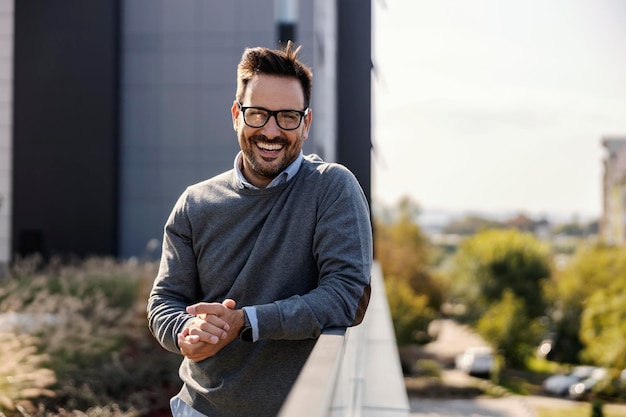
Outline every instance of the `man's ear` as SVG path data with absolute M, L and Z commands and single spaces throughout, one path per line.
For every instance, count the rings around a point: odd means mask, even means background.
M 303 133 L 303 137 L 304 139 L 308 138 L 309 128 L 310 130 L 312 119 L 312 113 L 313 113 L 312 109 L 309 109 L 309 110 L 303 121 L 304 126 Z
M 232 117 L 233 127 L 235 131 L 238 131 L 238 127 L 240 122 L 240 117 L 239 119 L 240 111 L 239 106 L 237 101 L 235 100 L 231 108 L 231 113 Z

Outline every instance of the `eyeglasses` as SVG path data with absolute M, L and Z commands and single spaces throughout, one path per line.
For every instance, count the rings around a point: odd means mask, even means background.
M 274 111 L 259 107 L 245 107 L 238 103 L 239 108 L 243 115 L 244 123 L 248 126 L 254 128 L 260 128 L 266 125 L 272 115 L 274 116 L 278 127 L 284 130 L 296 130 L 300 125 L 304 116 L 308 114 L 311 108 L 307 108 L 303 111 L 295 110 L 282 110 Z

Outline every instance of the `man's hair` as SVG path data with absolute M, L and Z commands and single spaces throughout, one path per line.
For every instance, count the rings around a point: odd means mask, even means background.
M 246 48 L 238 65 L 237 74 L 237 86 L 236 97 L 237 101 L 241 102 L 249 81 L 256 75 L 269 75 L 283 77 L 293 77 L 299 80 L 302 87 L 304 95 L 304 102 L 305 108 L 309 106 L 311 97 L 312 83 L 312 72 L 310 68 L 297 59 L 297 55 L 301 48 L 300 46 L 294 49 L 294 45 L 292 41 L 288 41 L 284 48 L 280 50 L 271 49 L 263 47 Z

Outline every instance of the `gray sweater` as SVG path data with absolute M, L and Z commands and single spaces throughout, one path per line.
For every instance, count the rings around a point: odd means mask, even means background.
M 260 339 L 253 344 L 236 340 L 213 357 L 197 362 L 184 359 L 179 370 L 183 386 L 179 396 L 188 404 L 210 417 L 275 416 L 323 329 L 356 325 L 362 320 L 369 297 L 369 284 L 372 259 L 372 238 L 368 204 L 355 177 L 344 166 L 324 162 L 314 154 L 305 157 L 299 172 L 285 184 L 265 189 L 238 189 L 235 171 L 231 170 L 188 188 L 178 200 L 165 226 L 161 265 L 149 299 L 148 316 L 150 328 L 163 347 L 178 354 L 177 337 L 191 317 L 185 311 L 185 306 L 202 301 L 219 302 L 232 297 L 237 303 L 237 307 L 256 306 Z

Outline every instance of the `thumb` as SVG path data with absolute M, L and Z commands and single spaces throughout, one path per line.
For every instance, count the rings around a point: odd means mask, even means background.
M 234 309 L 236 304 L 236 302 L 232 299 L 225 299 L 222 303 L 223 306 L 230 309 Z

